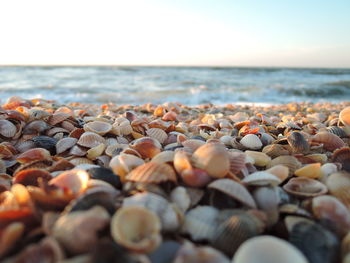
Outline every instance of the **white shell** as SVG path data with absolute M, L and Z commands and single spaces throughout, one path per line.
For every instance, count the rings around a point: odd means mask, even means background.
M 260 150 L 263 145 L 261 141 L 257 135 L 253 134 L 246 134 L 240 141 L 240 143 L 245 147 L 249 149 L 256 150 Z

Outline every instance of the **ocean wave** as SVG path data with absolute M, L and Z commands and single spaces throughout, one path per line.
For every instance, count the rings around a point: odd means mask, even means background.
M 336 75 L 334 76 L 341 75 L 350 75 L 350 70 L 345 69 L 343 70 L 313 70 L 310 72 L 311 74 L 320 75 Z
M 342 96 L 346 95 L 348 96 L 350 95 L 350 91 L 343 87 L 339 86 L 340 87 L 332 86 L 327 86 L 329 87 L 319 88 L 306 87 L 304 88 L 292 88 L 284 89 L 280 92 L 287 95 L 291 95 L 301 97 L 308 97 L 317 98 L 330 97 L 330 98 Z
M 350 89 L 350 80 L 340 80 L 342 81 L 338 81 L 326 83 L 323 85 L 328 86 L 334 86 L 345 87 L 346 89 Z

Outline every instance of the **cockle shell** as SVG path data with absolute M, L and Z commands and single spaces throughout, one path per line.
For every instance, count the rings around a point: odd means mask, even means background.
M 153 251 L 160 245 L 162 238 L 160 234 L 161 226 L 160 220 L 156 214 L 145 208 L 141 207 L 133 206 L 128 207 L 123 207 L 118 210 L 117 211 L 112 218 L 111 225 L 111 233 L 114 240 L 119 244 L 132 251 L 139 253 L 148 253 Z
M 268 172 L 264 171 L 259 171 L 251 174 L 250 174 L 244 178 L 243 177 L 242 183 L 244 183 L 247 185 L 262 186 L 266 185 L 270 185 L 275 186 L 281 183 L 281 181 L 279 178 L 272 174 Z
M 342 170 L 344 170 L 348 172 L 350 172 L 350 148 L 348 147 L 344 147 L 334 151 L 332 157 L 332 162 L 337 162 L 341 164 L 342 166 Z
M 110 217 L 107 211 L 103 207 L 99 206 L 96 206 L 86 211 L 75 211 L 64 215 L 59 218 L 55 223 L 52 232 L 53 237 L 55 237 L 65 249 L 74 254 L 80 254 L 86 252 L 91 251 L 98 242 L 98 232 L 106 227 L 110 221 Z
M 284 155 L 289 155 L 289 152 L 287 148 L 282 145 L 278 144 L 271 144 L 266 146 L 262 149 L 263 154 L 264 153 L 265 153 L 272 158 L 275 158 Z
M 106 147 L 106 145 L 102 143 L 98 145 L 88 150 L 87 149 L 87 153 L 86 157 L 91 160 L 95 160 L 98 156 L 102 155 Z
M 342 172 L 337 172 L 332 174 L 327 178 L 326 183 L 330 193 L 338 199 L 343 203 L 349 208 L 350 208 L 350 190 L 349 192 L 350 184 L 350 179 L 349 174 Z
M 121 154 L 112 158 L 109 164 L 110 167 L 116 175 L 119 175 L 124 181 L 125 176 L 132 170 L 137 167 L 142 165 L 146 162 L 140 158 L 136 156 L 128 154 Z
M 112 125 L 107 122 L 101 121 L 91 121 L 93 122 L 89 122 L 84 125 L 84 130 L 86 131 L 93 132 L 95 133 L 103 136 L 104 135 L 112 130 Z
M 15 125 L 11 122 L 7 120 L 2 120 L 1 118 L 0 123 L 0 135 L 1 135 L 7 138 L 10 138 L 16 135 L 17 129 Z
M 266 170 L 266 172 L 268 172 L 274 175 L 280 179 L 282 183 L 284 181 L 288 178 L 289 172 L 289 168 L 283 165 L 276 165 Z
M 55 113 L 48 118 L 48 123 L 51 125 L 55 125 L 62 122 L 70 117 L 70 114 L 69 114 L 62 112 L 57 112 L 59 113 Z
M 49 129 L 50 127 L 45 121 L 41 120 L 34 120 L 26 125 L 23 130 L 23 134 L 38 134 L 43 132 Z
M 21 163 L 28 163 L 34 161 L 49 161 L 51 160 L 51 156 L 49 151 L 45 149 L 41 148 L 34 148 L 29 150 L 28 150 L 17 157 L 16 160 Z
M 137 139 L 130 143 L 129 146 L 137 151 L 141 155 L 143 159 L 149 158 L 153 158 L 156 155 L 161 152 L 162 146 L 157 140 L 149 137 L 144 137 Z
M 232 263 L 241 263 L 245 262 L 254 263 L 282 263 L 280 262 L 289 263 L 308 263 L 308 261 L 304 255 L 295 247 L 286 241 L 282 239 L 271 236 L 263 235 L 256 237 L 252 238 L 244 242 L 238 249 L 233 258 Z
M 320 181 L 323 181 L 321 182 L 326 183 L 327 179 L 329 176 L 330 175 L 337 172 L 338 171 L 338 167 L 333 163 L 326 163 L 321 166 L 321 172 Z
M 78 140 L 75 138 L 69 137 L 65 137 L 58 141 L 56 145 L 56 153 L 59 154 L 69 149 L 74 146 L 77 142 Z
M 89 174 L 85 171 L 84 170 L 72 169 L 74 170 L 69 170 L 61 173 L 57 176 L 50 180 L 49 183 L 50 185 L 54 185 L 63 189 L 67 189 L 73 193 L 71 194 L 78 195 L 80 194 L 86 189 L 89 178 Z
M 294 153 L 307 153 L 309 150 L 310 149 L 309 144 L 303 133 L 295 131 L 294 131 L 289 135 L 287 136 L 287 140 L 292 149 Z
M 174 160 L 175 152 L 173 151 L 163 151 L 157 154 L 157 155 L 153 157 L 151 161 L 153 162 L 160 163 L 172 163 Z
M 147 130 L 146 129 L 146 134 L 150 137 L 155 139 L 161 143 L 162 144 L 164 143 L 168 136 L 166 132 L 163 130 L 159 128 L 151 128 Z
M 205 144 L 205 141 L 197 139 L 189 139 L 184 141 L 183 140 L 182 145 L 185 147 L 190 148 L 193 152 L 197 150 L 197 149 Z
M 350 107 L 347 107 L 343 109 L 339 114 L 339 119 L 345 126 L 350 127 Z
M 192 168 L 192 164 L 190 159 L 190 155 L 187 152 L 183 151 L 176 151 L 174 157 L 174 167 L 176 171 L 180 174 L 185 170 L 187 169 L 191 169 Z
M 192 156 L 193 162 L 196 167 L 204 170 L 211 176 L 215 178 L 221 178 L 225 176 L 229 172 L 230 166 L 230 157 L 224 146 L 220 144 L 216 144 L 209 143 L 211 144 L 206 144 L 200 147 L 194 152 Z
M 232 174 L 237 174 L 244 168 L 245 168 L 246 159 L 246 155 L 245 153 L 237 152 L 228 152 L 229 154 L 230 168 L 230 172 L 234 173 Z
M 132 181 L 148 183 L 159 183 L 167 181 L 177 182 L 176 174 L 174 170 L 170 165 L 163 163 L 162 164 L 151 162 L 149 162 L 137 167 L 130 172 L 130 173 L 126 175 L 126 179 Z
M 179 186 L 178 185 L 175 189 L 174 188 L 170 194 L 170 200 L 178 206 L 183 213 L 184 213 L 188 210 L 191 205 L 191 200 L 190 196 L 187 191 L 185 187 Z
M 293 175 L 295 171 L 301 167 L 301 164 L 295 157 L 287 155 L 283 155 L 285 156 L 280 156 L 273 159 L 267 166 L 267 168 L 271 168 L 276 165 L 283 165 L 289 168 L 289 175 Z
M 253 134 L 246 134 L 240 141 L 240 142 L 245 148 L 253 150 L 257 150 L 261 149 L 263 145 L 261 141 L 257 135 Z
M 182 180 L 187 186 L 196 187 L 202 187 L 206 185 L 210 182 L 212 181 L 212 177 L 210 177 L 208 173 L 204 170 L 196 168 L 188 168 L 190 169 L 186 169 L 181 172 L 180 176 Z
M 278 222 L 279 216 L 279 212 L 278 207 L 280 203 L 281 199 L 278 190 L 278 188 L 268 186 L 270 187 L 259 187 L 255 189 L 252 193 L 253 196 L 258 208 L 266 213 L 268 222 L 267 222 L 269 226 L 271 226 Z
M 217 227 L 217 217 L 220 211 L 214 207 L 208 206 L 198 206 L 195 208 L 190 210 L 186 213 L 182 227 L 182 233 L 186 233 L 190 235 L 193 240 L 197 241 L 201 241 L 205 240 L 210 241 L 212 240 L 215 234 Z
M 23 185 L 31 185 L 38 186 L 38 181 L 37 183 L 38 178 L 42 178 L 44 180 L 49 181 L 52 177 L 48 171 L 41 169 L 37 169 L 33 168 L 35 169 L 28 169 L 22 170 L 15 174 L 13 178 L 13 184 L 15 184 L 19 183 Z
M 245 205 L 252 208 L 256 208 L 256 204 L 253 198 L 246 188 L 242 185 L 230 179 L 220 179 L 214 181 L 208 185 L 208 188 L 217 190 L 231 197 Z
M 288 183 L 283 186 L 283 189 L 290 194 L 301 197 L 312 197 L 325 194 L 328 190 L 326 186 L 320 182 L 316 180 L 310 178 L 302 177 L 298 177 L 294 178 L 291 178 L 288 182 Z
M 246 155 L 253 158 L 254 160 L 254 164 L 255 166 L 264 167 L 271 161 L 271 157 L 270 157 L 266 154 L 262 152 L 252 151 L 247 150 L 245 153 Z
M 343 128 L 336 126 L 331 126 L 326 129 L 329 131 L 329 132 L 334 134 L 341 138 L 349 137 L 348 136 L 346 132 Z
M 313 164 L 308 164 L 296 170 L 294 174 L 297 176 L 310 178 L 315 179 L 319 178 L 321 174 L 321 164 L 319 163 L 311 163 Z
M 312 141 L 314 142 L 321 143 L 323 144 L 323 148 L 327 150 L 328 151 L 333 151 L 337 149 L 345 146 L 345 144 L 343 140 L 336 135 L 332 133 L 326 132 L 319 132 L 313 137 Z
M 77 143 L 78 145 L 86 147 L 91 148 L 95 147 L 102 143 L 105 143 L 105 139 L 102 136 L 92 132 L 84 132 L 80 137 Z

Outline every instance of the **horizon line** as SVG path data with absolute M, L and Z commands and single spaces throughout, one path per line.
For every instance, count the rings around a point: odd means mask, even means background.
M 167 64 L 163 65 L 159 64 L 159 65 L 155 64 L 143 65 L 137 64 L 131 65 L 133 64 L 0 64 L 0 67 L 167 67 L 198 68 L 275 68 L 298 69 L 350 69 L 350 67 L 341 67 L 309 66 L 268 66 L 240 65 L 183 65 L 169 65 Z

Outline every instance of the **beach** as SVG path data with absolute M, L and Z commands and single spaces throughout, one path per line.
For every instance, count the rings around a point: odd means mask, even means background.
M 13 96 L 3 100 L 0 110 L 0 172 L 0 262 L 235 262 L 349 262 L 350 202 L 349 188 L 350 184 L 350 102 L 243 103 L 230 103 L 189 105 L 176 102 L 156 103 L 94 103 L 78 101 L 63 102 L 45 98 L 24 98 Z

